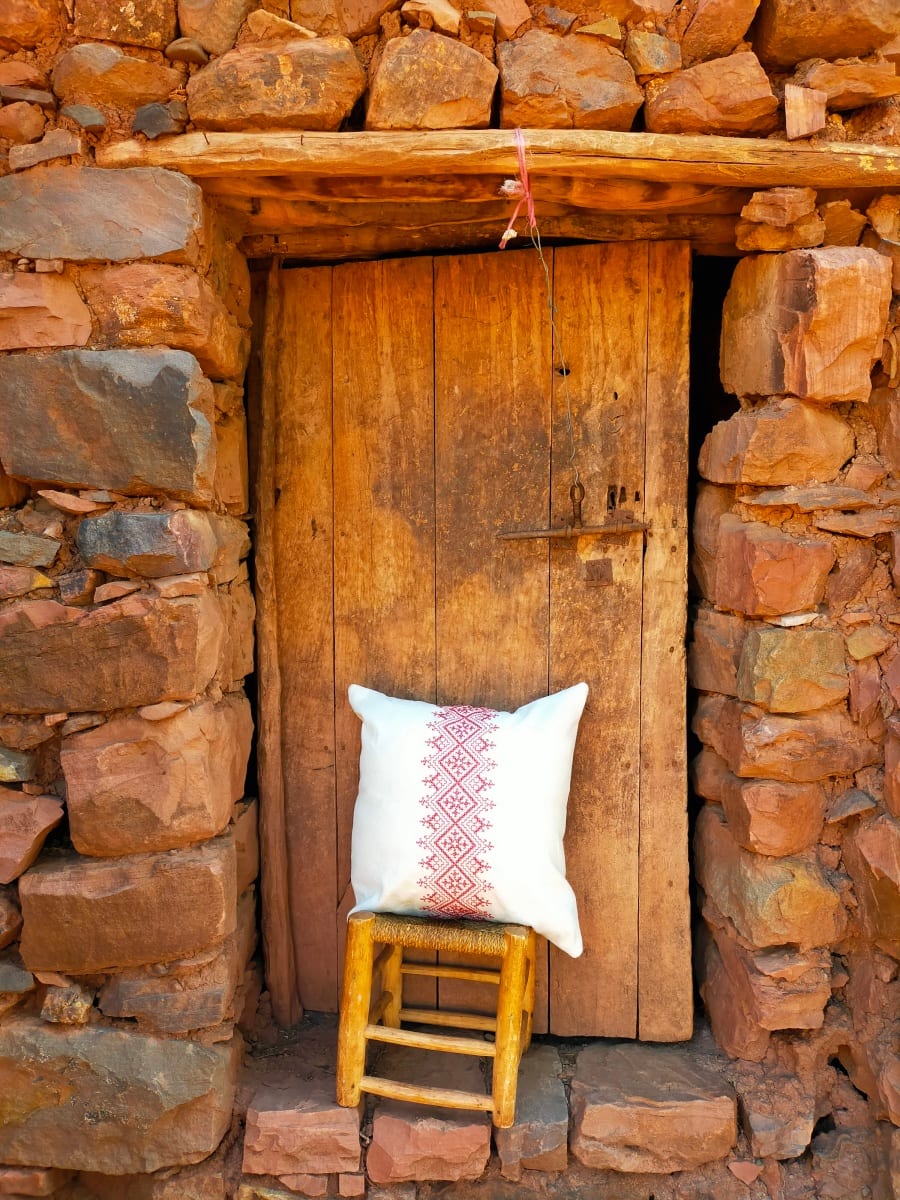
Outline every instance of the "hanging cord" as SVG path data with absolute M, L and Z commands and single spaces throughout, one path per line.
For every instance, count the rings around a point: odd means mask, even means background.
M 569 368 L 563 350 L 556 319 L 556 314 L 549 268 L 542 247 L 540 232 L 535 215 L 534 201 L 527 167 L 525 138 L 522 130 L 516 127 L 514 135 L 518 164 L 518 179 L 506 179 L 500 189 L 501 195 L 519 199 L 498 246 L 501 250 L 505 249 L 509 241 L 518 236 L 514 226 L 525 203 L 528 222 L 528 231 L 543 271 L 553 350 L 558 363 L 557 370 L 561 378 L 566 412 L 566 425 L 570 449 L 568 464 L 573 474 L 573 483 L 570 490 L 575 524 L 581 526 L 581 508 L 585 492 L 579 473 L 570 393 L 568 383 Z

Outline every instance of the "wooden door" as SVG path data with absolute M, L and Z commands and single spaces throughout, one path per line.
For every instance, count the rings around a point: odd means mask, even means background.
M 536 1028 L 559 1034 L 678 1040 L 691 1036 L 684 698 L 686 583 L 687 355 L 690 261 L 685 243 L 571 246 L 546 252 L 547 273 L 533 250 L 355 263 L 274 273 L 267 307 L 258 532 L 260 628 L 264 934 L 276 1013 L 337 1008 L 344 919 L 351 905 L 349 844 L 359 749 L 359 724 L 345 700 L 351 681 L 404 697 L 511 708 L 585 678 L 591 689 L 577 744 L 566 846 L 568 873 L 578 899 L 586 952 L 578 961 L 543 947 Z M 499 541 L 500 530 L 547 528 L 571 521 L 572 450 L 585 491 L 586 525 L 628 512 L 650 529 L 600 539 Z M 445 984 L 426 998 L 453 1005 Z

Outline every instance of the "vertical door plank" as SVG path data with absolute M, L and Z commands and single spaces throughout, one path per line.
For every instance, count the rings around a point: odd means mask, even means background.
M 637 992 L 638 881 L 642 537 L 638 534 L 556 543 L 551 548 L 550 683 L 555 690 L 585 679 L 591 687 L 576 750 L 566 838 L 567 872 L 577 895 L 585 950 L 576 961 L 551 946 L 550 1030 L 559 1035 L 636 1036 Z M 561 345 L 570 374 L 554 373 L 552 501 L 554 524 L 572 520 L 570 450 L 566 416 L 568 394 L 579 469 L 586 491 L 584 523 L 601 523 L 607 515 L 609 488 L 615 488 L 616 506 L 642 517 L 647 316 L 647 246 L 640 243 L 559 248 L 555 255 L 554 294 Z
M 439 704 L 472 703 L 511 710 L 548 691 L 547 542 L 501 542 L 494 537 L 499 529 L 543 527 L 548 519 L 550 358 L 547 298 L 539 262 L 533 252 L 520 251 L 435 259 L 437 607 L 437 683 Z M 440 981 L 441 1007 L 479 1004 L 479 996 L 457 982 Z M 546 982 L 543 997 L 534 1028 L 546 1028 Z
M 692 1036 L 692 995 L 686 799 L 685 648 L 687 550 L 688 362 L 691 248 L 685 243 L 658 243 L 650 246 L 645 513 L 651 525 L 644 565 L 642 660 L 639 976 L 639 1035 L 642 1040 L 684 1041 Z
M 278 607 L 278 648 L 283 716 L 282 753 L 293 938 L 300 995 L 306 1008 L 329 1011 L 335 1009 L 337 956 L 335 912 L 336 875 L 334 745 L 334 692 L 332 651 L 331 330 L 331 268 L 284 271 L 277 357 L 278 422 L 265 435 L 277 439 L 275 542 Z
M 358 779 L 360 723 L 347 702 L 347 687 L 353 682 L 405 698 L 432 700 L 435 696 L 434 568 L 433 275 L 430 258 L 346 264 L 334 268 L 334 330 L 335 672 L 337 751 L 337 892 L 332 905 L 340 906 L 350 880 L 350 839 Z M 416 1003 L 428 1002 L 429 993 L 408 985 L 409 998 Z

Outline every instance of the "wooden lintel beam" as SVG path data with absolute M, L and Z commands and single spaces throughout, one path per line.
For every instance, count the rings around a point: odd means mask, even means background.
M 900 190 L 900 151 L 889 147 L 843 143 L 812 147 L 762 139 L 571 130 L 526 130 L 525 134 L 529 169 L 534 176 L 563 175 L 585 178 L 613 177 L 746 188 L 794 184 L 819 188 L 870 187 Z M 191 133 L 149 142 L 130 140 L 97 148 L 97 162 L 104 167 L 161 166 L 179 170 L 195 178 L 239 174 L 307 176 L 383 176 L 486 175 L 516 176 L 517 160 L 512 131 L 505 130 L 425 132 L 303 132 Z

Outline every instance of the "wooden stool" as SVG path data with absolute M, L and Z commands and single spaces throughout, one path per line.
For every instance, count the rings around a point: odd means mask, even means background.
M 514 1121 L 518 1065 L 531 1040 L 535 987 L 535 932 L 527 926 L 473 921 L 451 921 L 358 911 L 349 918 L 337 1057 L 337 1103 L 349 1107 L 358 1105 L 361 1092 L 401 1100 L 455 1108 L 490 1111 L 495 1126 L 507 1129 Z M 411 1085 L 365 1074 L 367 1041 L 376 1041 L 428 1050 L 494 1058 L 492 1096 L 456 1090 Z M 490 983 L 498 986 L 496 1017 L 481 1014 L 403 1007 L 403 975 L 436 977 Z M 500 970 L 403 961 L 405 949 L 484 955 L 501 959 Z M 474 1037 L 402 1029 L 403 1022 L 493 1032 L 494 1043 Z M 383 948 L 375 955 L 376 943 Z

